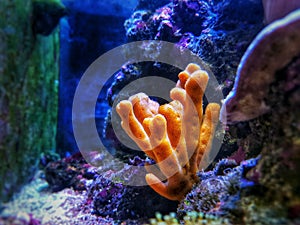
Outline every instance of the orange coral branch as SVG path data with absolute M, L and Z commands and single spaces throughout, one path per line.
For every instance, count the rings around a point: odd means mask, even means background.
M 179 74 L 179 80 L 175 88 L 172 89 L 170 95 L 173 101 L 167 104 L 159 106 L 156 102 L 151 100 L 147 95 L 140 93 L 133 96 L 128 100 L 122 101 L 117 105 L 117 111 L 123 121 L 121 123 L 123 128 L 127 133 L 146 154 L 157 162 L 160 171 L 150 171 L 146 176 L 146 181 L 156 192 L 165 197 L 172 200 L 181 200 L 192 187 L 192 185 L 198 180 L 196 173 L 199 169 L 198 167 L 202 157 L 205 152 L 210 150 L 216 126 L 218 122 L 220 107 L 217 103 L 209 103 L 204 116 L 202 107 L 204 91 L 208 82 L 208 74 L 195 64 L 189 64 L 186 69 Z M 164 177 L 168 180 L 165 182 L 158 178 Z

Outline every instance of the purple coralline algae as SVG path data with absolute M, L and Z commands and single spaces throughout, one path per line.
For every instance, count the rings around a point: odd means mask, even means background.
M 136 219 L 145 220 L 154 216 L 157 211 L 165 214 L 171 211 L 175 211 L 177 206 L 176 202 L 168 200 L 159 195 L 148 186 L 132 186 L 123 184 L 124 182 L 124 174 L 127 174 L 126 178 L 127 180 L 134 179 L 135 175 L 139 173 L 138 169 L 131 169 L 126 166 L 119 171 L 108 171 L 97 176 L 91 184 L 89 188 L 89 198 L 93 205 L 94 213 L 99 216 L 103 217 L 108 216 L 116 220 Z M 129 162 L 138 165 L 142 165 L 146 162 L 138 157 L 136 157 Z
M 245 188 L 252 187 L 256 184 L 247 179 L 246 175 L 248 171 L 255 167 L 257 164 L 258 159 L 252 159 L 244 161 L 238 166 L 233 160 L 224 159 L 215 165 L 214 170 L 206 172 L 200 172 L 199 175 L 200 181 L 179 205 L 177 213 L 181 219 L 187 212 L 194 211 L 205 213 L 208 215 L 215 215 L 230 219 L 230 213 L 228 213 L 229 208 L 234 207 L 234 203 L 239 199 L 240 192 Z
M 153 39 L 167 41 L 177 43 L 181 47 L 188 48 L 200 57 L 211 66 L 212 71 L 216 74 L 220 83 L 224 83 L 224 94 L 227 94 L 232 85 L 236 68 L 243 53 L 252 39 L 263 26 L 263 9 L 261 1 L 256 0 L 252 1 L 244 1 L 240 0 L 232 1 L 206 0 L 174 0 L 167 5 L 157 9 L 155 12 L 145 9 L 134 12 L 132 16 L 125 23 L 126 34 L 129 41 L 149 40 Z M 240 9 L 248 9 L 244 11 Z
M 216 16 L 213 12 L 213 4 L 208 1 L 202 1 L 174 0 L 173 2 L 156 10 L 154 13 L 146 10 L 139 10 L 134 12 L 130 19 L 126 20 L 125 24 L 126 34 L 129 41 L 146 40 L 151 40 L 151 39 L 175 42 L 179 41 L 183 33 L 190 31 L 196 31 L 197 36 L 201 31 L 212 25 L 212 21 L 215 20 Z
M 48 183 L 50 188 L 53 192 L 57 192 L 63 190 L 63 189 L 72 187 L 75 190 L 80 190 L 78 191 L 86 190 L 86 184 L 87 180 L 92 180 L 96 173 L 96 169 L 87 163 L 80 153 L 76 153 L 76 154 L 60 160 L 51 162 L 48 163 L 45 168 L 45 178 Z

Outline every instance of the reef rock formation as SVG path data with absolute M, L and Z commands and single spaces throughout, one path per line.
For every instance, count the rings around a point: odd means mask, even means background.
M 297 10 L 286 17 L 271 24 L 262 31 L 248 48 L 240 64 L 234 88 L 225 100 L 221 113 L 221 118 L 224 123 L 228 123 L 230 129 L 242 123 L 231 125 L 230 123 L 246 121 L 252 132 L 260 140 L 259 159 L 253 169 L 244 172 L 243 177 L 250 183 L 240 187 L 241 191 L 238 196 L 227 199 L 216 211 L 220 212 L 223 208 L 232 217 L 234 222 L 238 224 L 298 224 L 300 216 L 299 209 L 300 196 L 299 192 L 300 182 L 298 173 L 300 166 L 300 147 L 299 143 L 300 129 L 300 114 L 300 80 L 299 76 L 300 70 L 300 10 Z M 240 139 L 239 143 L 252 143 L 256 141 L 250 136 Z M 254 148 L 250 147 L 248 151 L 253 155 Z M 244 215 L 239 217 L 235 215 Z

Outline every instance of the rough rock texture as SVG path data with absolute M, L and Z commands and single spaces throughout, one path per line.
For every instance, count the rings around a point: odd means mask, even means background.
M 251 128 L 256 128 L 252 130 L 261 141 L 260 146 L 260 158 L 257 165 L 245 174 L 246 179 L 256 185 L 252 188 L 250 186 L 242 191 L 240 197 L 236 199 L 234 204 L 229 202 L 227 208 L 231 211 L 231 215 L 237 219 L 237 214 L 244 214 L 242 223 L 249 224 L 299 224 L 300 219 L 299 208 L 299 203 L 300 195 L 299 191 L 300 181 L 297 172 L 300 167 L 300 159 L 299 155 L 300 151 L 299 140 L 300 132 L 299 128 L 300 86 L 299 78 L 300 64 L 299 57 L 297 57 L 284 68 L 276 72 L 275 79 L 270 85 L 268 96 L 266 101 L 270 105 L 271 111 L 264 116 L 249 122 Z M 252 142 L 253 136 L 244 137 L 248 142 Z M 247 152 L 252 152 L 250 147 Z
M 128 224 L 132 225 L 145 223 L 159 211 L 163 214 L 167 214 L 171 211 L 176 211 L 177 202 L 170 201 L 160 196 L 147 186 L 128 186 L 124 184 L 125 180 L 132 180 L 137 178 L 141 170 L 137 167 L 133 169 L 127 164 L 117 169 L 105 167 L 111 162 L 105 162 L 98 168 L 92 167 L 87 164 L 80 154 L 75 154 L 73 156 L 49 163 L 45 170 L 37 173 L 30 183 L 24 186 L 20 193 L 16 194 L 11 201 L 4 204 L 0 209 L 0 224 L 7 225 L 17 224 L 24 225 L 32 225 L 83 224 Z M 140 166 L 144 165 L 145 161 L 137 157 L 130 161 L 131 165 Z M 144 180 L 144 176 L 139 177 Z
M 219 216 L 228 217 L 230 216 L 221 212 L 220 207 L 223 205 L 232 198 L 232 196 L 238 195 L 240 190 L 244 172 L 247 168 L 253 161 L 244 161 L 243 165 L 237 166 L 237 163 L 233 160 L 224 159 L 220 161 L 212 171 L 206 172 L 200 172 L 199 175 L 200 182 L 194 186 L 193 190 L 187 195 L 185 199 L 181 201 L 178 207 L 177 211 L 179 218 L 183 218 L 187 212 L 195 211 L 209 214 L 213 215 L 216 214 Z
M 298 173 L 300 166 L 300 146 L 299 142 L 300 132 L 299 126 L 300 98 L 300 81 L 299 77 L 300 67 L 300 56 L 297 56 L 286 66 L 275 73 L 273 77 L 274 81 L 270 83 L 266 99 L 266 103 L 270 106 L 270 112 L 267 114 L 251 121 L 229 126 L 229 133 L 233 130 L 240 130 L 244 127 L 247 131 L 240 135 L 235 135 L 240 147 L 237 152 L 229 158 L 242 163 L 237 167 L 233 164 L 225 163 L 221 166 L 217 164 L 212 177 L 210 177 L 213 172 L 204 173 L 200 174 L 200 181 L 181 203 L 179 209 L 179 215 L 188 211 L 193 210 L 215 214 L 229 219 L 234 224 L 299 224 L 300 218 L 299 209 L 300 195 L 299 191 L 300 181 Z M 217 173 L 215 171 L 223 171 L 223 174 Z M 250 158 L 248 161 L 242 161 L 246 158 Z M 257 159 L 252 158 L 258 155 Z M 233 135 L 230 139 L 234 140 Z
M 176 211 L 177 203 L 168 200 L 160 196 L 149 187 L 147 186 L 125 186 L 120 183 L 115 183 L 111 181 L 111 180 L 101 176 L 98 176 L 96 180 L 92 183 L 91 188 L 89 194 L 90 199 L 92 199 L 93 208 L 96 215 L 104 217 L 108 216 L 116 220 L 137 219 L 142 219 L 145 221 L 149 218 L 154 217 L 156 212 L 160 212 L 163 214 L 169 213 L 171 211 Z
M 300 143 L 299 139 L 300 135 L 300 81 L 299 77 L 300 69 L 300 55 L 284 68 L 276 73 L 276 80 L 270 85 L 271 89 L 269 93 L 268 102 L 271 106 L 272 111 L 264 122 L 265 126 L 269 126 L 269 137 L 265 142 L 264 146 L 261 153 L 261 158 L 255 171 L 251 171 L 248 175 L 249 179 L 258 180 L 261 185 L 267 189 L 263 198 L 251 199 L 251 203 L 259 202 L 260 208 L 252 210 L 248 209 L 249 214 L 255 212 L 254 219 L 258 221 L 263 221 L 268 212 L 262 209 L 265 207 L 273 214 L 285 220 L 293 222 L 296 224 L 300 221 L 299 205 L 300 199 L 300 180 L 297 172 L 300 168 Z M 268 224 L 266 220 L 263 224 Z M 248 200 L 246 198 L 243 202 Z
M 21 185 L 30 180 L 38 164 L 41 152 L 49 152 L 53 150 L 55 146 L 56 123 L 57 111 L 57 88 L 58 66 L 58 35 L 57 31 L 48 37 L 35 36 L 32 31 L 31 22 L 32 5 L 30 0 L 23 1 L 16 0 L 1 2 L 0 11 L 1 16 L 0 25 L 0 122 L 0 200 L 6 200 L 15 192 L 19 189 Z
M 24 186 L 21 192 L 14 196 L 13 200 L 8 203 L 4 204 L 4 208 L 0 215 L 0 225 L 10 225 L 14 224 L 23 225 L 54 225 L 63 224 L 67 225 L 72 224 L 83 224 L 87 225 L 104 224 L 112 224 L 114 223 L 112 218 L 108 218 L 98 217 L 91 214 L 92 206 L 87 200 L 87 191 L 79 192 L 68 188 L 56 193 L 49 192 L 48 189 L 47 183 L 43 178 L 43 173 L 40 171 L 35 177 L 32 182 Z M 139 224 L 132 221 L 132 224 Z
M 210 65 L 212 70 L 217 77 L 220 83 L 224 83 L 224 94 L 227 94 L 231 87 L 238 64 L 244 52 L 254 37 L 263 26 L 263 10 L 261 2 L 257 0 L 251 1 L 244 1 L 240 0 L 234 1 L 217 1 L 219 0 L 209 1 L 204 0 L 198 1 L 192 1 L 186 0 L 182 1 L 174 0 L 169 4 L 157 9 L 155 12 L 146 10 L 146 7 L 133 13 L 131 17 L 125 22 L 126 34 L 129 41 L 148 39 L 154 39 L 168 41 L 177 43 L 183 47 L 187 47 L 199 56 Z
M 48 163 L 45 169 L 45 178 L 48 183 L 50 188 L 53 192 L 57 192 L 63 190 L 63 189 L 72 187 L 74 190 L 78 191 L 82 190 L 86 190 L 86 183 L 90 180 L 94 178 L 97 169 L 93 167 L 88 164 L 81 155 L 82 154 L 78 153 L 74 155 L 61 160 L 55 161 Z

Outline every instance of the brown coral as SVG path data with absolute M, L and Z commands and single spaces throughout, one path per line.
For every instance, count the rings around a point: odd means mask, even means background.
M 281 70 L 291 62 L 296 57 L 300 56 L 300 8 L 287 16 L 270 24 L 259 33 L 248 48 L 241 60 L 237 73 L 234 86 L 232 90 L 224 101 L 221 111 L 221 121 L 228 124 L 237 122 L 251 120 L 271 110 L 270 108 L 266 103 L 266 99 L 268 99 L 269 85 L 275 80 L 276 73 Z
M 265 21 L 266 23 L 270 23 L 285 16 L 289 13 L 299 8 L 300 6 L 300 1 L 298 0 L 288 0 L 290 1 L 282 0 L 263 0 L 262 2 L 263 4 L 265 16 Z
M 186 69 L 179 74 L 179 80 L 176 87 L 172 89 L 170 95 L 173 101 L 167 104 L 159 106 L 157 102 L 151 100 L 146 94 L 142 93 L 137 94 L 131 97 L 127 100 L 121 101 L 117 106 L 117 111 L 122 120 L 122 126 L 125 131 L 148 156 L 156 161 L 160 170 L 147 169 L 149 173 L 146 176 L 146 181 L 156 192 L 165 197 L 172 200 L 181 200 L 197 180 L 196 172 L 199 170 L 198 166 L 204 153 L 210 150 L 219 114 L 220 106 L 215 103 L 210 103 L 206 108 L 205 116 L 203 115 L 202 102 L 204 93 L 208 80 L 208 74 L 195 64 L 189 64 Z

